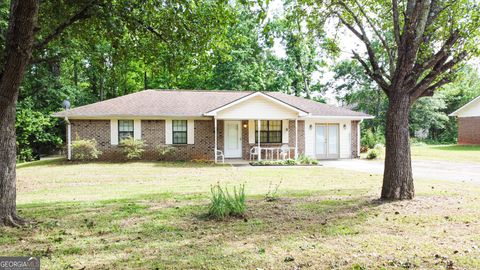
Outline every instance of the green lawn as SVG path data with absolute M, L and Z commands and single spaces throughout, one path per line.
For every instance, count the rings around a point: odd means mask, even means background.
M 480 269 L 480 215 L 480 186 L 436 181 L 424 181 L 416 183 L 417 199 L 406 202 L 381 203 L 377 199 L 381 184 L 381 176 L 321 167 L 299 167 L 293 168 L 208 166 L 188 163 L 109 163 L 72 164 L 56 161 L 21 165 L 18 169 L 18 202 L 21 215 L 37 221 L 31 228 L 13 229 L 0 229 L 0 256 L 15 255 L 41 255 L 43 269 L 300 269 L 400 269 L 411 267 L 426 269 L 445 269 L 449 263 L 458 268 Z M 246 218 L 217 221 L 206 218 L 210 186 L 218 182 L 230 186 L 236 183 L 244 183 L 248 194 Z M 279 191 L 280 199 L 271 203 L 264 200 L 270 184 L 282 181 Z
M 412 145 L 411 148 L 412 160 L 439 160 L 444 161 L 465 162 L 480 163 L 480 145 Z M 380 153 L 379 159 L 384 159 L 384 153 Z M 365 160 L 367 153 L 362 153 L 361 156 Z
M 424 146 L 412 146 L 412 158 L 420 160 L 441 160 L 463 162 L 480 162 L 480 145 L 473 146 L 467 145 L 428 145 Z

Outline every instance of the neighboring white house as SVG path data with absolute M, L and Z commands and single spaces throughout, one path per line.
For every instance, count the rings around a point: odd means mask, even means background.
M 454 116 L 458 118 L 458 144 L 480 144 L 480 96 L 479 96 L 459 109 L 449 115 Z

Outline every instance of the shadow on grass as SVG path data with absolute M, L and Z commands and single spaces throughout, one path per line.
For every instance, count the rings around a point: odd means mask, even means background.
M 22 163 L 17 163 L 16 168 L 24 168 L 40 166 L 53 165 L 69 164 L 68 163 L 65 157 L 59 157 L 57 158 L 50 158 L 48 159 L 35 161 Z
M 460 151 L 458 152 L 467 151 L 479 151 L 480 153 L 480 145 L 440 145 L 438 146 L 434 146 L 430 147 L 431 149 L 447 151 Z
M 98 260 L 86 260 L 87 268 L 101 268 L 107 266 L 115 268 L 156 268 L 202 268 L 206 263 L 223 268 L 236 268 L 249 260 L 249 264 L 261 266 L 265 264 L 255 250 L 245 250 L 244 246 L 252 245 L 265 247 L 267 251 L 280 246 L 288 239 L 306 237 L 313 235 L 317 237 L 344 236 L 361 233 L 361 226 L 375 211 L 375 207 L 383 202 L 363 196 L 328 196 L 313 194 L 309 196 L 300 195 L 281 199 L 273 202 L 248 198 L 246 219 L 228 219 L 219 221 L 206 218 L 205 214 L 208 210 L 208 194 L 185 194 L 162 193 L 136 196 L 128 199 L 110 200 L 94 202 L 80 202 L 32 204 L 18 206 L 22 215 L 40 222 L 30 229 L 0 229 L 0 250 L 4 248 L 7 253 L 39 256 L 46 260 L 68 262 L 79 258 L 95 256 Z M 126 254 L 123 259 L 112 261 L 112 254 Z M 151 251 L 160 249 L 162 254 Z
M 51 165 L 66 166 L 83 165 L 87 164 L 98 165 L 123 164 L 127 165 L 130 164 L 142 163 L 147 164 L 152 164 L 157 167 L 170 168 L 191 168 L 214 167 L 232 167 L 228 164 L 215 164 L 212 162 L 205 162 L 201 161 L 197 162 L 193 161 L 151 161 L 143 160 L 121 161 L 103 161 L 99 160 L 85 161 L 69 161 L 63 157 L 54 158 L 17 164 L 16 168 L 27 168 L 31 167 Z

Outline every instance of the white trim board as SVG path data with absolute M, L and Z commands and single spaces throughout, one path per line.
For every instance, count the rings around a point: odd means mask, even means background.
M 309 114 L 309 113 L 299 109 L 279 100 L 268 95 L 264 94 L 260 92 L 255 92 L 253 93 L 248 95 L 222 106 L 216 109 L 210 111 L 204 114 L 206 116 L 216 116 L 218 112 L 219 112 L 240 103 L 247 101 L 252 98 L 259 96 L 263 97 L 275 103 L 298 113 L 299 116 L 305 116 Z
M 478 102 L 480 102 L 480 96 L 477 97 L 466 104 L 450 114 L 448 115 L 451 116 L 460 116 L 461 118 L 461 112 L 465 110 L 469 109 L 470 106 L 474 105 Z M 478 105 L 479 107 L 480 105 L 480 104 Z

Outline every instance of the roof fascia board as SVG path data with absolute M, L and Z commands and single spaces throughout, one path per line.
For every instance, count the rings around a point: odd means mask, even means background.
M 309 115 L 310 116 L 302 117 L 300 118 L 309 119 L 350 119 L 354 120 L 373 119 L 376 117 L 372 116 L 334 116 L 336 115 L 327 116 Z
M 259 96 L 265 97 L 267 99 L 291 110 L 295 111 L 300 114 L 298 115 L 301 116 L 305 116 L 309 114 L 308 112 L 301 110 L 275 98 L 272 97 L 261 92 L 255 92 L 240 98 L 234 101 L 217 108 L 208 112 L 203 115 L 208 116 L 216 116 L 218 112 L 222 111 L 235 105 L 246 101 L 252 98 Z
M 204 120 L 209 120 L 213 119 L 211 117 L 199 116 L 187 116 L 189 115 L 183 116 L 176 115 L 156 116 L 146 116 L 134 115 L 136 116 L 128 115 L 114 115 L 92 116 L 78 116 L 73 115 L 71 116 L 67 115 L 61 115 L 63 116 L 55 115 L 53 116 L 56 117 L 63 118 L 67 117 L 72 120 L 98 120 L 121 119 L 125 119 L 127 120 L 132 119 L 149 120 L 153 120 L 176 119 L 183 119 Z
M 458 116 L 458 114 L 464 110 L 469 107 L 477 101 L 480 100 L 480 96 L 477 97 L 463 106 L 458 109 L 450 114 L 448 115 L 451 116 Z

